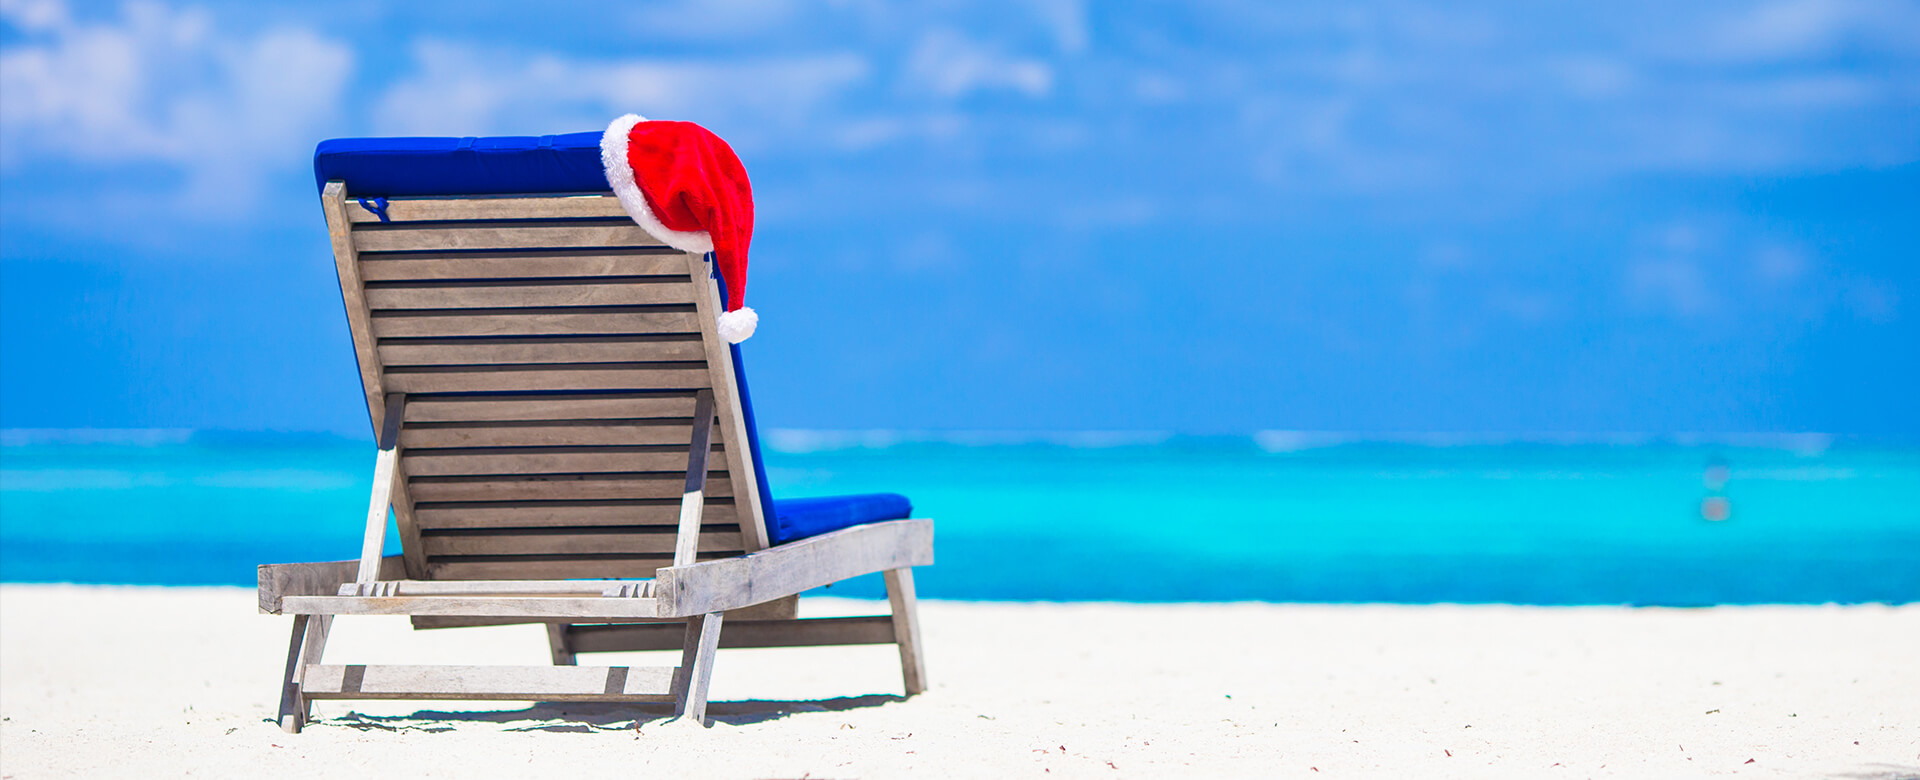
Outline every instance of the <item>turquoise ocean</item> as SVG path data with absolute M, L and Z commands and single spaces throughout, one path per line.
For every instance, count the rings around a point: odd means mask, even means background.
M 1719 603 L 1910 602 L 1920 598 L 1920 448 L 1829 437 L 1361 437 L 1281 432 L 1229 438 L 1107 433 L 1036 436 L 772 431 L 765 452 L 775 497 L 887 491 L 911 496 L 919 515 L 937 520 L 937 564 L 919 573 L 920 590 L 928 597 L 994 600 L 1220 601 L 1703 605 Z M 12 582 L 251 585 L 257 563 L 356 558 L 374 457 L 370 443 L 338 437 L 177 432 L 8 431 L 0 442 L 0 579 Z M 856 580 L 829 589 L 835 595 L 878 596 L 877 581 Z M 1727 519 L 1707 521 L 1702 506 L 1723 498 Z

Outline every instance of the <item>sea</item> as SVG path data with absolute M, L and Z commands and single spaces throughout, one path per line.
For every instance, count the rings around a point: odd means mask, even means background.
M 1035 434 L 775 431 L 767 433 L 765 458 L 775 498 L 873 492 L 904 493 L 936 527 L 936 563 L 916 574 L 923 597 L 969 600 L 1354 602 L 1700 606 L 1713 604 L 1907 602 L 1920 599 L 1920 446 L 1831 436 L 1373 436 L 1288 432 L 1219 436 L 1125 433 Z M 152 431 L 10 431 L 0 434 L 0 581 L 149 585 L 252 585 L 256 564 L 357 558 L 375 456 L 370 442 L 327 435 Z M 832 586 L 829 594 L 874 598 L 883 586 L 871 576 Z

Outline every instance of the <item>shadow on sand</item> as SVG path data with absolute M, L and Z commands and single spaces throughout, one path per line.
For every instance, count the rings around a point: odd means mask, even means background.
M 543 703 L 519 710 L 471 711 L 420 710 L 409 715 L 381 716 L 350 711 L 342 715 L 313 720 L 308 727 L 341 727 L 369 731 L 400 731 L 434 733 L 453 731 L 460 723 L 499 723 L 508 731 L 533 731 L 586 733 L 600 731 L 632 730 L 676 720 L 672 703 Z M 712 702 L 707 713 L 711 722 L 738 726 L 776 720 L 800 713 L 837 712 L 876 707 L 906 700 L 900 695 L 877 694 L 805 701 L 762 701 Z
M 1920 780 L 1920 767 L 1904 766 L 1880 763 L 1867 765 L 1859 772 L 1839 774 L 1834 776 L 1851 780 Z

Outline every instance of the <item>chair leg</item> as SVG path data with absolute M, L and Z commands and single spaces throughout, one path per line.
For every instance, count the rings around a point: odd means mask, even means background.
M 884 573 L 891 609 L 895 641 L 900 653 L 905 694 L 910 697 L 925 691 L 926 681 L 917 614 L 917 605 L 911 568 L 890 569 Z
M 312 702 L 302 692 L 301 687 L 304 681 L 304 671 L 307 666 L 320 663 L 334 615 L 296 615 L 291 635 L 288 661 L 282 689 L 278 720 L 283 730 L 289 733 L 298 733 L 310 719 Z
M 568 624 L 562 623 L 547 623 L 547 632 L 553 665 L 576 665 L 576 656 L 568 644 L 567 637 Z
M 714 659 L 717 654 L 719 637 L 722 626 L 723 613 L 717 612 L 688 618 L 679 677 L 676 681 L 677 715 L 705 727 L 709 687 Z
M 304 670 L 307 666 L 321 664 L 334 615 L 316 615 L 310 620 L 300 663 L 299 681 L 304 683 Z M 312 700 L 302 696 L 302 721 L 311 721 Z
M 279 705 L 278 721 L 284 732 L 298 733 L 304 725 L 308 711 L 308 703 L 301 691 L 303 672 L 302 658 L 308 643 L 311 618 L 307 615 L 295 615 L 293 623 L 288 656 Z

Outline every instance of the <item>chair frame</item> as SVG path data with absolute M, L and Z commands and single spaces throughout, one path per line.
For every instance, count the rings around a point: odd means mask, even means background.
M 340 285 L 378 447 L 361 556 L 355 561 L 259 566 L 259 608 L 262 613 L 294 616 L 277 720 L 286 732 L 301 730 L 316 699 L 448 699 L 554 701 L 672 701 L 677 715 L 704 724 L 714 659 L 719 648 L 897 644 L 907 696 L 925 691 L 926 684 L 911 568 L 932 564 L 932 521 L 923 519 L 878 522 L 771 546 L 747 440 L 731 352 L 715 331 L 720 302 L 706 256 L 687 252 L 659 257 L 662 266 L 691 281 L 701 347 L 711 382 L 693 394 L 693 425 L 671 563 L 654 569 L 650 578 L 580 579 L 515 576 L 488 578 L 436 570 L 424 551 L 405 469 L 409 393 L 384 369 L 359 253 L 365 251 L 664 245 L 632 224 L 612 228 L 589 219 L 625 216 L 612 194 L 397 198 L 355 208 L 342 182 L 328 182 L 322 194 Z M 408 615 L 419 629 L 532 622 L 546 624 L 553 666 L 452 666 L 326 665 L 322 661 L 334 617 L 344 615 Z M 797 618 L 798 593 L 876 571 L 885 575 L 891 614 L 869 617 Z M 720 434 L 743 554 L 702 560 L 702 518 L 716 433 Z M 579 652 L 682 649 L 677 667 L 637 668 L 574 665 Z M 355 231 L 359 225 L 388 222 L 481 224 L 424 237 L 403 232 Z M 389 512 L 403 537 L 400 555 L 386 555 Z

